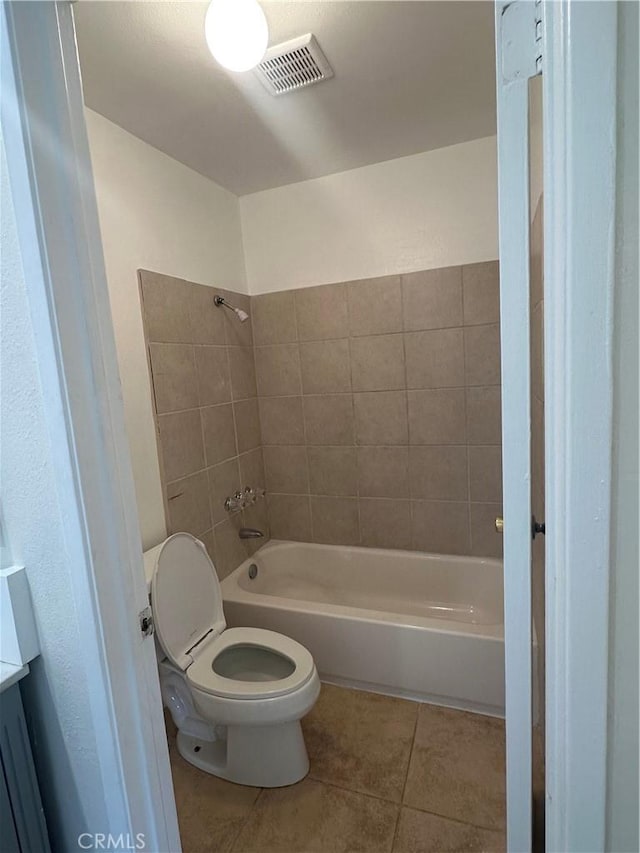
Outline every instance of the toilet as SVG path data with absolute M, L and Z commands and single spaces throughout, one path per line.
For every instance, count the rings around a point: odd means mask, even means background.
M 308 650 L 292 639 L 272 631 L 255 628 L 226 628 L 221 590 L 215 568 L 202 542 L 187 533 L 176 533 L 144 555 L 145 570 L 150 590 L 163 701 L 178 728 L 177 749 L 184 759 L 204 771 L 239 784 L 263 787 L 278 787 L 293 784 L 306 776 L 310 765 L 299 720 L 315 705 L 321 687 L 314 661 Z

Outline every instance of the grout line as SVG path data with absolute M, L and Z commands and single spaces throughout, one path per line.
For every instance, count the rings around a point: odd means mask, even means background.
M 463 347 L 463 365 L 465 385 L 464 386 L 464 405 L 465 411 L 464 415 L 466 448 L 467 490 L 467 530 L 468 540 L 467 545 L 469 554 L 473 553 L 472 534 L 471 511 L 470 501 L 471 497 L 470 480 L 469 424 L 468 411 L 467 357 L 466 346 L 466 335 L 463 327 L 462 339 Z M 460 276 L 462 318 L 464 323 L 464 274 L 461 267 Z
M 488 832 L 493 832 L 497 834 L 506 834 L 506 824 L 504 829 L 484 825 L 467 821 L 439 812 L 438 812 L 412 805 L 403 805 L 403 807 L 426 814 L 432 815 L 459 825 L 473 828 Z
M 260 788 L 255 800 L 251 805 L 243 819 L 240 823 L 238 830 L 231 842 L 229 849 L 230 853 L 234 853 L 236 844 L 256 807 L 264 792 L 265 788 Z M 242 853 L 242 851 L 238 851 L 238 853 Z
M 350 333 L 347 340 L 349 364 L 349 376 L 351 400 L 352 435 L 353 445 L 346 445 L 355 447 L 356 486 L 355 488 L 357 500 L 356 508 L 358 529 L 357 533 L 358 545 L 362 545 L 363 537 L 361 511 L 360 476 L 360 461 L 357 440 L 357 428 L 355 398 L 355 393 L 353 383 L 352 337 Z M 350 320 L 348 292 L 346 296 L 347 306 L 347 321 L 348 331 L 350 332 Z
M 369 792 L 364 792 L 355 788 L 351 788 L 333 781 L 331 782 L 317 776 L 313 775 L 313 771 L 310 771 L 307 778 L 313 781 L 334 789 L 354 794 L 358 796 L 365 797 L 376 801 L 385 803 L 396 806 L 401 806 L 401 802 L 389 799 L 385 797 Z
M 415 745 L 415 741 L 419 719 L 420 709 L 420 703 L 419 703 L 416 710 L 416 716 L 407 765 L 400 800 L 400 806 L 395 826 L 392 844 L 392 851 L 394 850 L 397 840 L 402 810 L 404 807 L 404 799 L 409 773 Z

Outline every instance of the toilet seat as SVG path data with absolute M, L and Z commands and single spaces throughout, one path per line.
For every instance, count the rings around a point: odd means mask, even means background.
M 307 649 L 290 638 L 272 631 L 254 628 L 230 628 L 205 645 L 187 668 L 185 674 L 190 685 L 194 688 L 211 695 L 223 698 L 248 700 L 273 698 L 294 692 L 306 684 L 315 672 L 314 660 Z M 252 662 L 252 650 L 258 651 Z M 237 656 L 232 653 L 237 650 L 241 653 Z
M 183 672 L 190 687 L 214 699 L 243 700 L 273 699 L 291 694 L 305 686 L 316 671 L 312 656 L 303 646 L 290 638 L 272 631 L 254 628 L 226 628 L 222 602 L 222 593 L 215 569 L 202 543 L 187 533 L 178 533 L 168 538 L 154 555 L 154 570 L 151 588 L 151 595 L 157 638 L 168 659 Z

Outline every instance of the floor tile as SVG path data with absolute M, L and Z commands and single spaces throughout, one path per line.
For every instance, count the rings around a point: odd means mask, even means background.
M 182 847 L 184 853 L 228 853 L 232 848 L 233 843 L 259 795 L 261 789 L 233 784 L 201 771 L 188 763 L 179 754 L 173 744 L 170 748 L 171 766 Z
M 302 722 L 311 764 L 310 777 L 351 790 L 380 797 L 395 802 L 400 802 L 407 770 L 419 704 L 405 700 L 323 684 L 320 697 L 313 710 Z
M 416 734 L 403 801 L 405 805 L 486 828 L 503 830 L 505 817 L 505 755 L 504 722 L 499 719 L 427 705 L 420 705 Z
M 398 806 L 356 793 L 343 790 L 309 778 L 296 785 L 285 788 L 263 790 L 233 847 L 234 853 L 305 853 L 310 850 L 325 853 L 358 853 L 380 853 L 391 850 L 397 818 Z
M 403 807 L 401 813 L 392 853 L 458 853 L 458 851 L 481 851 L 501 853 L 506 850 L 506 841 L 503 833 L 482 829 L 435 815 Z

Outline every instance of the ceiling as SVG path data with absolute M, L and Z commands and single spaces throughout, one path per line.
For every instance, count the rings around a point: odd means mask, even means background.
M 220 68 L 208 52 L 203 33 L 206 2 L 94 2 L 83 0 L 74 4 L 86 104 L 136 136 L 239 195 L 299 181 L 495 134 L 495 83 L 492 2 L 433 2 L 425 0 L 299 0 L 295 2 L 262 2 L 270 27 L 270 45 L 310 32 L 314 33 L 335 72 L 334 79 L 276 98 L 269 94 L 251 72 L 236 75 Z

